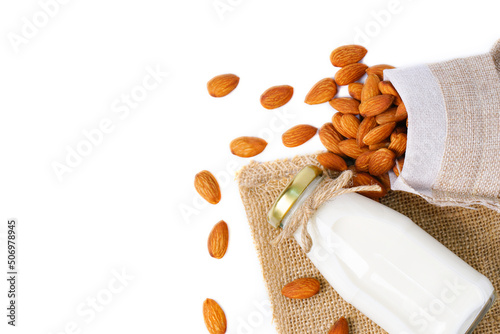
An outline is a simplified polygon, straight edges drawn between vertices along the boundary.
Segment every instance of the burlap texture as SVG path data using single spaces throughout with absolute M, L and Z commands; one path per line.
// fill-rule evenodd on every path
M 278 235 L 279 230 L 272 228 L 267 221 L 267 213 L 276 198 L 291 179 L 303 166 L 310 164 L 320 166 L 314 155 L 297 157 L 293 159 L 262 163 L 252 162 L 240 170 L 237 176 L 241 195 L 248 219 L 272 305 L 275 324 L 279 334 L 326 334 L 334 322 L 341 316 L 345 316 L 349 321 L 351 334 L 386 333 L 382 329 L 341 298 L 328 283 L 305 255 L 294 238 L 273 247 L 270 242 Z M 413 194 L 402 192 L 390 192 L 381 202 L 407 216 L 464 260 L 491 280 L 497 292 L 500 287 L 500 214 L 484 207 L 474 210 L 455 207 L 439 207 L 431 205 L 421 198 Z M 280 292 L 284 285 L 300 277 L 314 277 L 320 280 L 321 290 L 319 294 L 306 300 L 294 300 L 283 297 Z M 500 333 L 500 303 L 497 302 L 482 321 L 475 333 L 480 334 Z

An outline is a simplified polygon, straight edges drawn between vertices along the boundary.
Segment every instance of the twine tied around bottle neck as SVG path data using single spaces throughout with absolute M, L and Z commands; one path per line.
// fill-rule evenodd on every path
M 321 205 L 327 201 L 343 194 L 365 191 L 381 191 L 380 185 L 371 185 L 346 188 L 351 183 L 354 172 L 350 170 L 346 170 L 335 179 L 325 177 L 308 198 L 303 202 L 301 206 L 296 209 L 288 219 L 288 222 L 281 232 L 272 242 L 273 245 L 277 245 L 289 238 L 296 232 L 299 227 L 302 227 L 301 236 L 301 245 L 305 252 L 309 253 L 312 247 L 312 238 L 307 230 L 307 226 L 310 219 Z

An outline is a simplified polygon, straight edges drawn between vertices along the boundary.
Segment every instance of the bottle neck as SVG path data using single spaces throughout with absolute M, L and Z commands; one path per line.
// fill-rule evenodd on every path
M 300 208 L 307 199 L 313 192 L 318 186 L 324 178 L 324 176 L 317 176 L 307 187 L 298 198 L 287 213 L 282 220 L 280 224 L 281 228 L 285 228 L 288 223 L 290 219 L 294 214 L 298 208 Z

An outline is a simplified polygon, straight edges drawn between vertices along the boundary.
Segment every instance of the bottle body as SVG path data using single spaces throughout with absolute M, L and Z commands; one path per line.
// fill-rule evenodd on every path
M 357 194 L 353 193 L 341 195 L 323 204 L 311 219 L 307 227 L 313 242 L 313 247 L 307 255 L 336 291 L 347 301 L 391 334 L 461 334 L 470 333 L 473 326 L 485 313 L 494 299 L 494 289 L 489 280 L 462 260 L 405 216 L 387 207 Z M 300 243 L 301 228 L 293 234 Z

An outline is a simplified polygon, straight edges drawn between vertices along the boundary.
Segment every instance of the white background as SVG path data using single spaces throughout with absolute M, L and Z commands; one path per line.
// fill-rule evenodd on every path
M 330 119 L 334 110 L 327 105 L 309 106 L 302 102 L 310 87 L 321 78 L 333 76 L 336 70 L 329 62 L 329 53 L 337 46 L 360 42 L 370 49 L 365 61 L 368 65 L 387 63 L 397 66 L 407 66 L 487 52 L 500 35 L 496 1 L 296 1 L 220 0 L 189 1 L 67 0 L 47 22 L 16 48 L 9 39 L 22 35 L 23 27 L 43 10 L 36 0 L 19 0 L 0 3 L 0 157 L 0 255 L 1 269 L 0 298 L 0 333 L 206 333 L 201 310 L 204 298 L 215 298 L 224 309 L 228 319 L 228 333 L 274 333 L 261 271 L 236 185 L 232 179 L 235 170 L 249 161 L 231 155 L 227 146 L 233 138 L 244 135 L 265 135 L 270 145 L 257 160 L 266 161 L 322 149 L 317 137 L 298 149 L 285 149 L 280 140 L 281 133 L 295 124 L 308 123 L 319 127 Z M 19 222 L 19 265 L 18 328 L 6 326 L 5 236 L 6 220 L 15 216 Z M 97 128 L 102 120 L 111 119 L 114 127 L 86 157 L 59 180 L 53 169 L 54 162 L 65 164 L 68 148 L 75 149 L 86 139 L 83 133 Z M 122 95 L 137 89 L 148 74 L 147 67 L 170 73 L 127 117 L 115 111 Z M 206 168 L 220 177 L 223 199 L 217 206 L 205 206 L 193 189 L 194 174 Z M 206 249 L 207 236 L 214 224 L 223 218 L 230 227 L 230 248 L 222 261 L 210 258 Z M 259 96 L 266 88 L 279 84 L 293 85 L 296 94 L 285 108 L 268 112 L 259 105 Z M 241 79 L 238 88 L 226 98 L 214 99 L 206 93 L 206 81 L 221 73 L 236 73 Z M 112 277 L 123 270 L 133 278 L 121 287 Z M 89 312 L 92 298 L 102 301 L 98 311 Z M 218 12 L 213 5 L 225 6 L 226 12 Z

